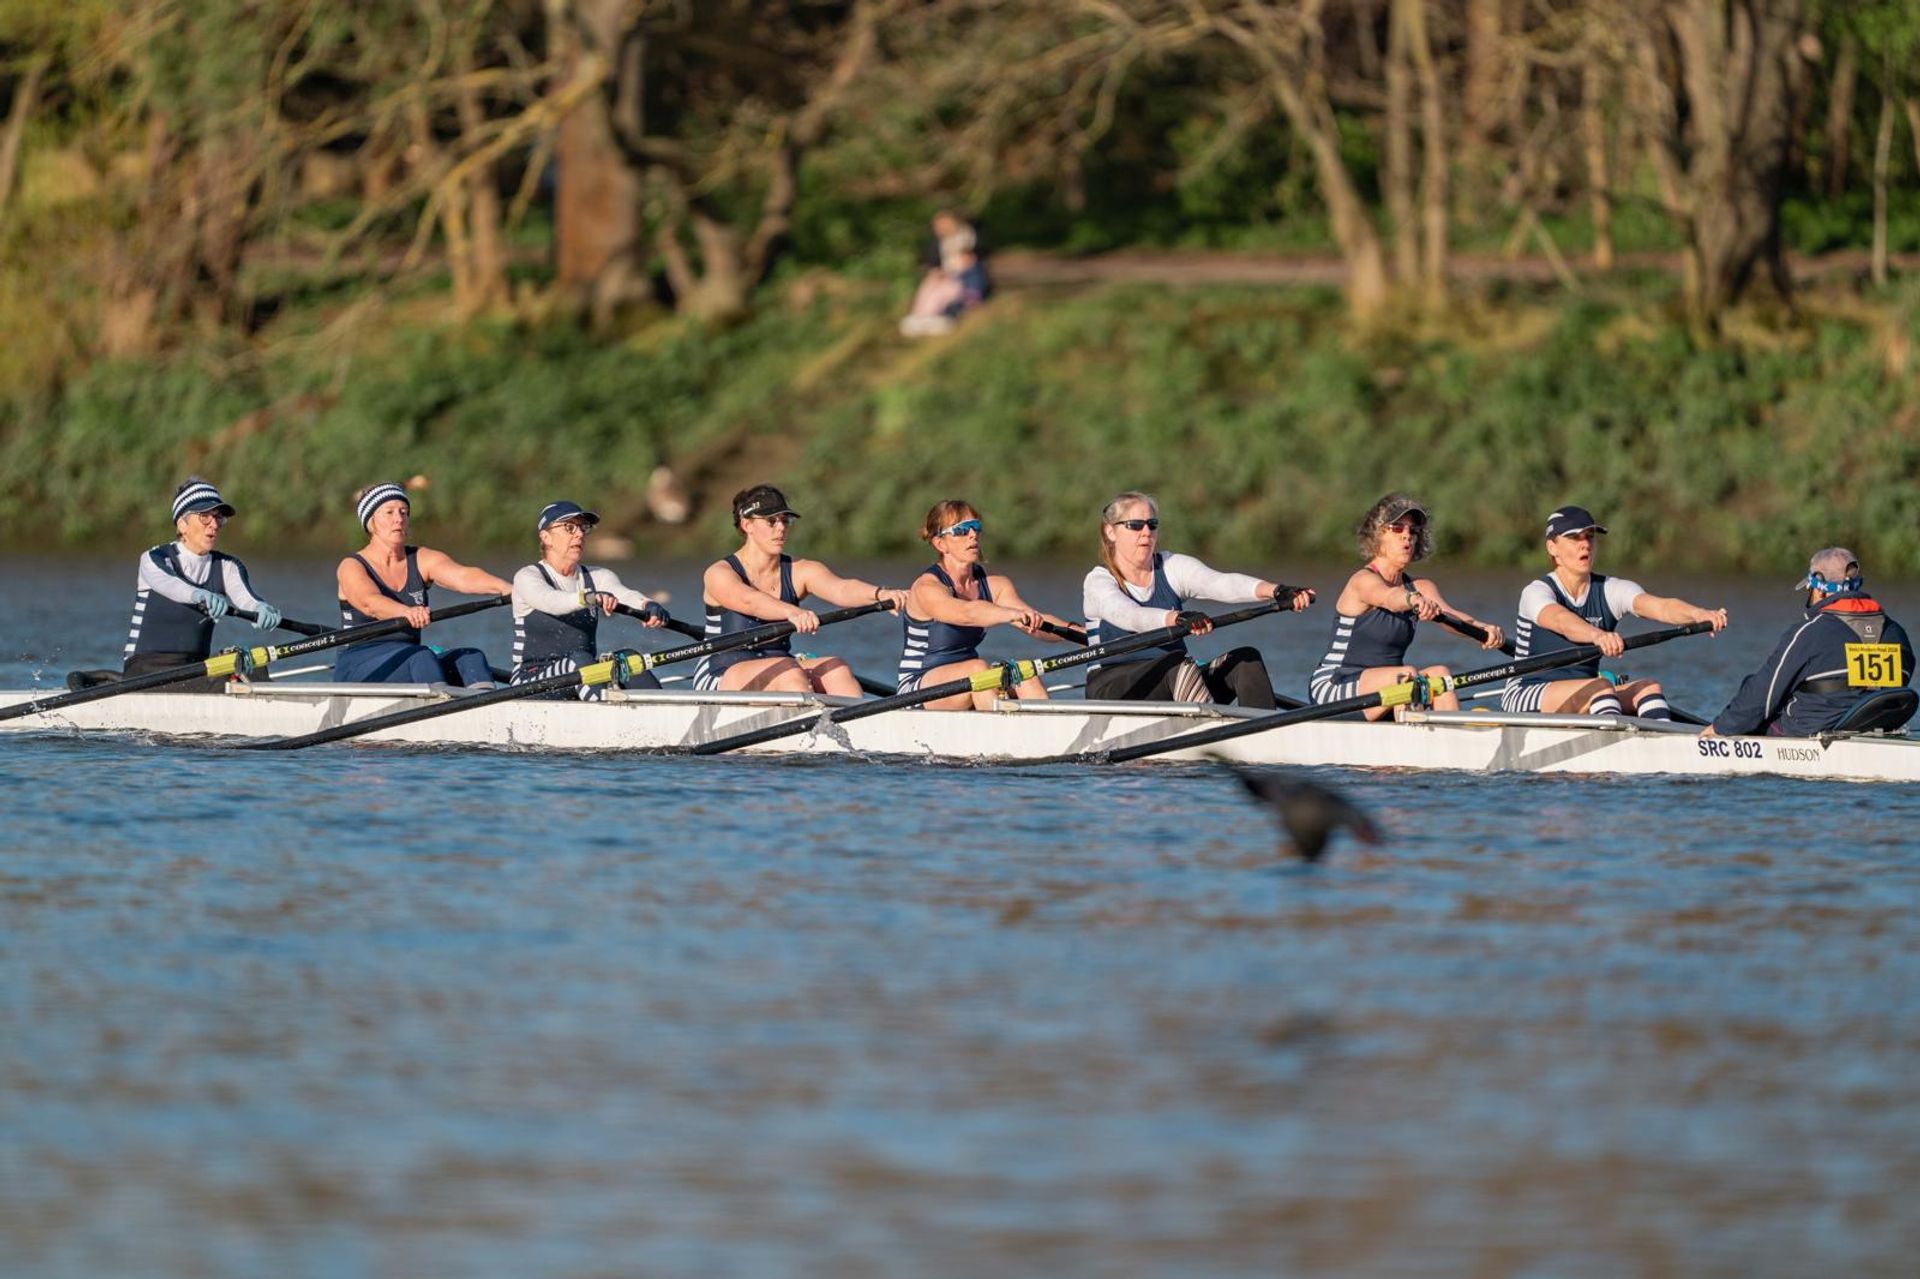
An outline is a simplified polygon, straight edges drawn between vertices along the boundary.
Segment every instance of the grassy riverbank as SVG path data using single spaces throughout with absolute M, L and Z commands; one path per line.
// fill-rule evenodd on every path
M 703 554 L 724 540 L 726 495 L 754 479 L 780 481 L 807 514 L 805 546 L 819 553 L 902 553 L 932 499 L 965 494 L 988 514 L 1001 555 L 1087 554 L 1096 506 L 1121 486 L 1158 492 L 1176 544 L 1251 566 L 1279 553 L 1345 556 L 1353 518 L 1381 490 L 1405 486 L 1433 503 L 1446 556 L 1504 565 L 1529 556 L 1544 511 L 1571 498 L 1599 512 L 1630 562 L 1776 571 L 1828 540 L 1853 544 L 1882 571 L 1920 572 L 1920 395 L 1920 291 L 1807 297 L 1803 318 L 1702 352 L 1669 319 L 1656 281 L 1620 282 L 1618 296 L 1514 293 L 1462 303 L 1443 328 L 1355 345 L 1331 297 L 1275 289 L 1122 287 L 1006 295 L 948 339 L 908 344 L 893 333 L 900 287 L 850 276 L 794 277 L 749 322 L 717 335 L 665 317 L 609 342 L 564 326 L 443 327 L 403 303 L 286 316 L 257 344 L 186 351 L 163 361 L 95 365 L 55 393 L 6 404 L 0 446 L 0 537 L 12 545 L 129 545 L 161 535 L 165 497 L 188 470 L 213 476 L 246 513 L 233 545 L 333 549 L 351 539 L 350 490 L 371 478 L 426 476 L 416 509 L 424 537 L 463 544 L 525 544 L 532 510 L 562 494 L 594 504 L 641 549 Z M 690 523 L 672 528 L 648 517 L 645 482 L 657 465 L 670 466 L 696 503 Z

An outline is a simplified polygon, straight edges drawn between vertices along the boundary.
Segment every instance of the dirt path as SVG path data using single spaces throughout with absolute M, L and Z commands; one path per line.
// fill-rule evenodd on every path
M 992 262 L 996 285 L 1015 288 L 1117 282 L 1175 285 L 1341 285 L 1346 271 L 1339 258 L 1206 250 L 1127 250 L 1077 257 L 1010 249 L 994 255 Z M 1553 263 L 1540 256 L 1507 257 L 1497 254 L 1456 254 L 1450 260 L 1452 278 L 1464 281 L 1552 282 L 1559 277 Z M 1796 280 L 1807 280 L 1839 274 L 1867 274 L 1870 256 L 1863 250 L 1844 250 L 1819 255 L 1793 256 L 1790 260 Z M 1614 272 L 1648 270 L 1681 271 L 1681 255 L 1670 253 L 1635 253 L 1621 256 Z M 1899 254 L 1890 258 L 1890 268 L 1902 272 L 1920 270 L 1920 254 Z M 1596 275 L 1581 262 L 1566 263 L 1575 276 L 1584 278 Z

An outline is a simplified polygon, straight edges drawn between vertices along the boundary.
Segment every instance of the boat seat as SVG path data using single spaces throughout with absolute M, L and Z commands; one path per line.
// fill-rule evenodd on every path
M 1861 699 L 1831 731 L 1860 733 L 1880 731 L 1891 732 L 1902 728 L 1920 708 L 1920 694 L 1909 687 L 1875 692 Z

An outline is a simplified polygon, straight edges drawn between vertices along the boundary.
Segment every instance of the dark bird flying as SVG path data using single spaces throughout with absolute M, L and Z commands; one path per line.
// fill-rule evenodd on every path
M 1224 760 L 1217 761 L 1235 775 L 1250 794 L 1275 814 L 1291 840 L 1291 850 L 1307 863 L 1320 861 L 1334 832 L 1343 826 L 1368 845 L 1381 843 L 1380 832 L 1365 812 L 1335 791 L 1314 782 L 1274 772 L 1257 772 Z

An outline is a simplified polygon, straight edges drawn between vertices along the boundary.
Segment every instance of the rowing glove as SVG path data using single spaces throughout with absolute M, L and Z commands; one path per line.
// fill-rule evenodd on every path
M 650 600 L 645 606 L 643 612 L 644 618 L 648 621 L 658 621 L 663 624 L 670 620 L 668 612 L 663 606 L 656 602 Z
M 202 609 L 210 618 L 217 619 L 230 612 L 231 604 L 225 595 L 202 588 L 197 588 L 192 592 L 191 603 Z
M 256 618 L 253 624 L 256 629 L 264 631 L 278 628 L 282 619 L 282 613 L 274 606 L 263 601 L 258 604 Z

